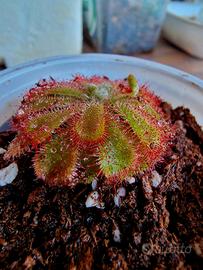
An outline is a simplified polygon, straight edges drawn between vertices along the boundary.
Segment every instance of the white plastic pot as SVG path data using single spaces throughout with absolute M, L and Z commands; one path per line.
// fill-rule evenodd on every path
M 168 6 L 166 19 L 163 28 L 163 33 L 165 38 L 188 53 L 199 58 L 203 58 L 203 4 L 188 3 L 172 2 Z
M 203 122 L 203 81 L 193 76 L 179 70 L 153 62 L 132 57 L 115 55 L 101 54 L 84 54 L 77 56 L 63 56 L 44 59 L 31 62 L 0 72 L 0 124 L 1 130 L 7 128 L 5 124 L 11 117 L 16 112 L 19 102 L 24 94 L 41 79 L 49 79 L 50 76 L 57 80 L 64 80 L 72 78 L 72 76 L 79 73 L 88 76 L 95 75 L 106 75 L 113 79 L 125 78 L 130 72 L 136 75 L 140 83 L 146 83 L 157 94 L 167 101 L 171 103 L 174 107 L 183 105 L 191 109 L 197 120 L 202 126 Z

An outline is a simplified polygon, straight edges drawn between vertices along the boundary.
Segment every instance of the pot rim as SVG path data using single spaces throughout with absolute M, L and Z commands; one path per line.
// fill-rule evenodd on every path
M 33 60 L 17 65 L 13 67 L 10 67 L 0 72 L 0 83 L 5 80 L 7 80 L 12 77 L 12 78 L 18 76 L 18 74 L 28 71 L 40 68 L 42 66 L 47 66 L 52 65 L 55 63 L 64 61 L 64 62 L 73 60 L 75 63 L 76 61 L 80 62 L 83 60 L 85 61 L 89 59 L 97 62 L 100 60 L 107 62 L 111 61 L 116 62 L 133 63 L 137 62 L 141 66 L 151 68 L 160 72 L 167 73 L 175 77 L 181 78 L 189 82 L 193 83 L 200 88 L 202 88 L 201 91 L 203 91 L 203 80 L 197 77 L 182 70 L 163 64 L 157 62 L 136 57 L 132 56 L 119 55 L 115 54 L 93 53 L 84 53 L 77 55 L 69 56 L 65 55 L 57 56 L 50 57 Z

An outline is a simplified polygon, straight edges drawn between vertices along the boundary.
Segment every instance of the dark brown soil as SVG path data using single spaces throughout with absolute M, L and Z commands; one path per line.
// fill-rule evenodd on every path
M 91 186 L 79 185 L 73 190 L 66 188 L 51 188 L 45 185 L 42 181 L 35 179 L 31 165 L 31 156 L 24 156 L 18 160 L 19 174 L 12 184 L 0 188 L 0 269 L 69 269 L 73 270 L 106 269 L 201 269 L 203 245 L 202 239 L 200 183 L 203 178 L 203 133 L 187 109 L 179 108 L 172 110 L 169 105 L 163 103 L 164 108 L 168 115 L 180 128 L 170 155 L 162 165 L 157 166 L 156 170 L 162 175 L 162 181 L 158 188 L 153 188 L 150 183 L 150 173 L 136 179 L 134 184 L 125 184 L 126 190 L 126 195 L 123 199 L 120 207 L 115 207 L 114 200 L 115 190 L 100 187 L 98 191 L 102 196 L 102 200 L 105 204 L 105 209 L 91 208 L 84 207 L 86 199 L 91 190 Z M 10 132 L 0 133 L 0 147 L 6 147 L 14 135 Z M 0 167 L 7 165 L 0 155 Z M 115 231 L 118 233 L 116 242 L 114 237 Z

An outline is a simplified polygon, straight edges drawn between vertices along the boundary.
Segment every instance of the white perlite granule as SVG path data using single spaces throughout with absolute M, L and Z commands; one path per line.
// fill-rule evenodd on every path
M 119 187 L 121 188 L 118 188 L 116 195 L 114 197 L 114 202 L 117 207 L 119 207 L 121 203 L 121 197 L 125 197 L 126 195 L 126 189 L 123 187 Z
M 6 151 L 6 150 L 0 147 L 0 154 L 4 154 Z
M 130 184 L 136 183 L 135 182 L 135 177 L 128 177 L 124 180 Z
M 104 209 L 104 203 L 99 200 L 99 195 L 97 191 L 94 191 L 89 194 L 85 203 L 86 208 L 95 207 L 102 209 Z
M 95 179 L 97 178 L 93 179 L 92 184 L 91 182 L 92 190 L 96 190 L 97 186 L 97 179 Z
M 158 187 L 162 180 L 162 176 L 158 174 L 159 173 L 155 170 L 153 171 L 152 172 L 151 185 L 155 188 L 157 188 Z
M 18 173 L 18 167 L 16 163 L 14 162 L 12 163 L 6 167 L 0 170 L 0 186 L 4 186 L 8 184 L 12 183 L 12 182 L 16 177 Z
M 120 231 L 118 227 L 116 227 L 113 231 L 113 238 L 115 242 L 120 242 L 121 240 L 121 235 Z

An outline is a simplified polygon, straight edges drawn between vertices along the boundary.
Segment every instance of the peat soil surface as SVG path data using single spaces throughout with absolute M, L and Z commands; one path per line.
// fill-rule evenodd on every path
M 203 254 L 201 208 L 202 200 L 200 196 L 201 182 L 203 178 L 203 133 L 188 109 L 180 108 L 174 110 L 166 103 L 161 104 L 170 119 L 179 126 L 178 133 L 171 151 L 163 163 L 158 165 L 155 169 L 162 177 L 161 182 L 156 188 L 151 185 L 152 176 L 151 172 L 135 178 L 135 184 L 122 183 L 126 190 L 126 195 L 120 203 L 120 208 L 114 204 L 115 188 L 103 187 L 98 184 L 98 191 L 105 206 L 104 210 L 95 207 L 85 208 L 85 202 L 92 189 L 91 185 L 78 185 L 73 189 L 65 188 L 49 187 L 35 178 L 31 164 L 32 154 L 25 155 L 16 160 L 20 172 L 13 183 L 0 188 L 0 269 L 69 269 L 73 270 L 110 269 L 201 269 Z M 11 132 L 0 133 L 0 146 L 6 149 L 15 134 Z M 0 169 L 9 164 L 3 160 L 3 155 L 0 155 Z

